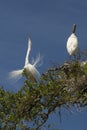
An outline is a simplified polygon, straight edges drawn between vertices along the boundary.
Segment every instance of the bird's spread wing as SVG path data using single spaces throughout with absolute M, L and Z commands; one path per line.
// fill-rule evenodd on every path
M 25 60 L 25 67 L 29 62 L 29 56 L 31 49 L 31 45 L 32 43 L 30 37 L 28 39 L 28 47 Z

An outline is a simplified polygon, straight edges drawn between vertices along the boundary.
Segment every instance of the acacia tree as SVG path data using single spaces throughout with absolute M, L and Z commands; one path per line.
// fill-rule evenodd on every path
M 87 63 L 82 61 L 81 62 L 75 59 L 64 63 L 63 65 L 59 65 L 55 67 L 50 68 L 45 72 L 47 73 L 42 74 L 40 83 L 33 83 L 28 79 L 27 78 L 25 70 L 23 74 L 25 77 L 26 75 L 26 80 L 25 80 L 23 85 L 20 90 L 16 93 L 11 93 L 13 92 L 6 91 L 2 88 L 0 88 L 0 129 L 5 130 L 17 130 L 15 129 L 22 130 L 38 130 L 44 125 L 48 118 L 50 114 L 56 110 L 56 108 L 66 107 L 66 109 L 70 109 L 71 107 L 72 106 L 83 107 L 87 106 Z

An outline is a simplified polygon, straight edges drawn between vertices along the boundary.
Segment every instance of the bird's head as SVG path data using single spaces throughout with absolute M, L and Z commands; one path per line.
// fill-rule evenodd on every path
M 73 24 L 72 31 L 72 33 L 75 33 L 76 29 L 76 24 Z

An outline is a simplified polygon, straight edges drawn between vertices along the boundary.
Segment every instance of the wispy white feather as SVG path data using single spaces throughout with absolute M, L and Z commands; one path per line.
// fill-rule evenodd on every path
M 41 66 L 42 64 L 42 58 L 40 54 L 41 53 L 39 53 L 36 58 L 37 59 L 33 60 L 33 66 L 37 67 L 38 65 Z
M 10 80 L 14 79 L 14 82 L 16 82 L 20 79 L 21 79 L 23 71 L 23 69 L 19 70 L 16 70 L 9 72 L 9 78 Z

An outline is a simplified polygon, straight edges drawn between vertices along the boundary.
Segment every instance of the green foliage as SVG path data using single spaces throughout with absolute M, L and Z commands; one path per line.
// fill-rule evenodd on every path
M 81 66 L 81 63 L 77 61 L 73 61 L 71 62 L 66 62 L 62 65 L 58 67 L 54 68 L 50 68 L 45 74 L 42 74 L 40 83 L 33 83 L 26 78 L 26 79 L 23 86 L 17 93 L 13 93 L 8 91 L 6 91 L 1 88 L 0 91 L 0 129 L 5 130 L 14 130 L 18 129 L 25 130 L 29 129 L 30 130 L 37 130 L 43 125 L 44 125 L 47 120 L 49 115 L 53 112 L 54 112 L 56 108 L 60 108 L 66 106 L 66 109 L 70 109 L 70 107 L 76 105 L 80 107 L 84 107 L 87 106 L 87 64 L 86 64 L 83 66 Z M 26 73 L 23 74 L 26 76 Z M 50 127 L 50 125 L 47 126 Z

